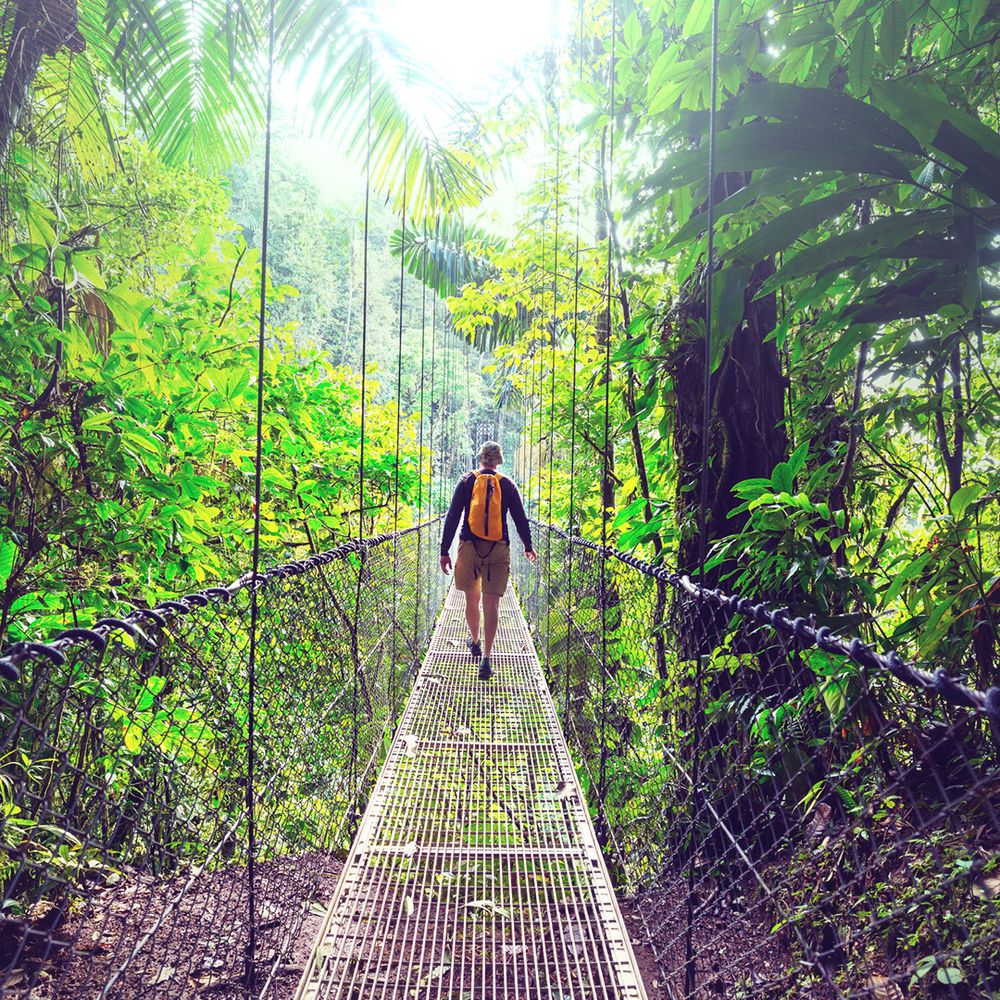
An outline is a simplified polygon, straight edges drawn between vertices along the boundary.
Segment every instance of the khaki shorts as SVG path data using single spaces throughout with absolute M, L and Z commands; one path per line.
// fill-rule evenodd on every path
M 502 541 L 494 543 L 480 540 L 480 541 L 460 541 L 454 570 L 455 586 L 463 592 L 481 592 L 501 596 L 505 593 L 509 579 L 510 567 L 510 545 Z

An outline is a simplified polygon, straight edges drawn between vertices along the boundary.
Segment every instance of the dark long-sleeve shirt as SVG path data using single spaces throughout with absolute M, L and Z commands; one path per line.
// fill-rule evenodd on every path
M 441 556 L 448 556 L 457 527 L 461 519 L 461 530 L 459 536 L 461 540 L 475 540 L 477 537 L 468 526 L 468 512 L 471 501 L 476 472 L 471 470 L 458 481 L 446 516 L 442 536 L 440 551 Z M 527 552 L 533 549 L 530 527 L 518 489 L 511 479 L 503 475 L 501 487 L 501 517 L 503 528 L 503 541 L 509 543 L 507 515 L 511 515 L 518 533 Z

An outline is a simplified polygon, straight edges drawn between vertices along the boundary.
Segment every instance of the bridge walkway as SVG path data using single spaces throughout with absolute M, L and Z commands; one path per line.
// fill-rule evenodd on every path
M 646 1000 L 625 927 L 525 618 L 511 587 L 503 599 L 491 681 L 480 682 L 465 645 L 464 598 L 454 589 L 448 595 L 424 660 L 298 988 L 295 1000 L 495 1000 Z

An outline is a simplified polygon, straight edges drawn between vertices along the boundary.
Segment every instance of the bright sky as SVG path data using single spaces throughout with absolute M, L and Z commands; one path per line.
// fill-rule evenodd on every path
M 464 100 L 473 101 L 491 96 L 491 86 L 506 68 L 516 64 L 532 52 L 550 44 L 554 36 L 554 21 L 558 7 L 556 0 L 394 0 L 376 0 L 376 7 L 385 13 L 386 21 L 403 42 Z
M 381 18 L 424 65 L 464 102 L 473 105 L 497 99 L 498 85 L 508 69 L 553 42 L 560 0 L 398 0 L 374 0 Z M 357 194 L 364 189 L 360 167 L 327 140 L 304 136 L 295 145 L 300 160 L 324 193 Z M 290 119 L 299 99 L 292 79 L 278 85 L 277 102 Z M 446 131 L 449 123 L 429 115 L 431 127 Z M 502 215 L 511 196 L 505 192 L 498 192 Z

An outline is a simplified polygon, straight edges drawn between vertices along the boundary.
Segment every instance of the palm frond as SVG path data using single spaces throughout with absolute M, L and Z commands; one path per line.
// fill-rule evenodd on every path
M 500 271 L 492 262 L 492 254 L 504 250 L 505 241 L 488 233 L 483 229 L 454 218 L 444 217 L 428 227 L 420 228 L 407 226 L 405 232 L 398 228 L 390 238 L 390 250 L 395 255 L 402 253 L 406 270 L 442 298 L 458 296 L 467 285 L 478 285 L 500 276 Z M 490 322 L 476 326 L 469 338 L 473 346 L 485 353 L 492 353 L 498 345 L 513 343 L 532 326 L 533 316 L 530 310 L 520 302 L 516 302 L 511 313 L 494 312 Z
M 104 98 L 101 81 L 95 73 L 92 54 L 63 51 L 43 61 L 33 87 L 33 116 L 32 133 L 36 143 L 63 137 L 67 143 L 63 151 L 71 157 L 84 180 L 92 180 L 107 174 L 118 162 L 118 144 L 109 104 Z M 64 161 L 63 168 L 69 168 L 69 162 Z
M 396 256 L 403 250 L 405 266 L 410 273 L 442 298 L 458 294 L 463 286 L 469 283 L 478 283 L 499 273 L 490 261 L 490 253 L 504 249 L 505 242 L 480 228 L 449 217 L 437 220 L 431 227 L 406 226 L 406 230 L 398 229 L 390 236 L 390 250 Z
M 190 3 L 156 2 L 149 0 L 87 0 L 81 3 L 81 30 L 93 52 L 99 53 L 107 72 L 124 93 L 127 106 L 147 139 L 170 164 L 191 163 L 208 170 L 222 171 L 248 150 L 259 131 L 262 117 L 263 66 L 258 54 L 259 21 L 255 10 L 244 3 L 225 0 L 194 0 Z
M 411 112 L 411 98 L 418 94 L 422 106 L 433 102 L 457 112 L 454 100 L 432 78 L 430 74 L 386 26 L 378 22 L 368 4 L 343 0 L 279 0 L 279 28 L 285 60 L 301 59 L 301 85 L 311 91 L 315 120 L 321 129 L 345 138 L 354 154 L 364 155 L 368 144 L 368 82 L 371 77 L 371 159 L 373 184 L 401 211 L 404 182 L 408 217 L 422 221 L 479 202 L 490 190 L 471 158 L 439 141 L 423 116 Z

